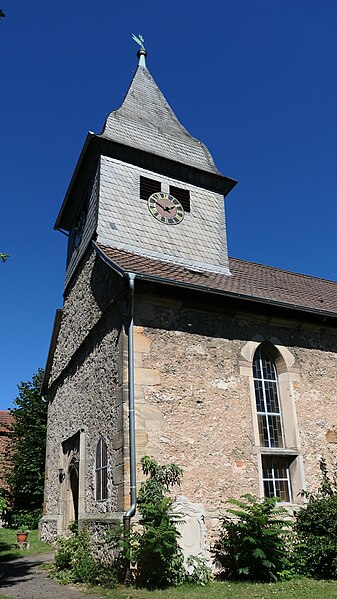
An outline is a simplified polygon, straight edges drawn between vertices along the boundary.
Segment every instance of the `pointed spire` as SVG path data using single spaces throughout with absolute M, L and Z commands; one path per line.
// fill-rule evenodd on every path
M 144 46 L 144 38 L 140 33 L 138 37 L 136 35 L 132 34 L 132 38 L 140 47 L 140 48 L 137 53 L 137 56 L 139 60 L 138 66 L 140 66 L 146 68 L 146 60 L 147 52 Z
M 101 135 L 116 142 L 184 164 L 189 165 L 204 171 L 219 174 L 209 150 L 203 143 L 192 137 L 179 121 L 165 99 L 146 66 L 145 58 L 147 54 L 144 44 L 144 39 L 141 35 L 137 36 L 133 34 L 132 38 L 140 47 L 138 51 L 139 64 L 131 84 L 121 107 L 117 110 L 112 111 L 108 116 Z

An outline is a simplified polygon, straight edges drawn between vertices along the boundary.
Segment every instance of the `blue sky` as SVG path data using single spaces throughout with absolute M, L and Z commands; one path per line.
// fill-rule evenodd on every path
M 220 171 L 240 182 L 226 199 L 227 221 L 230 255 L 287 269 L 337 280 L 335 243 L 337 214 L 337 3 L 333 0 L 216 0 L 199 4 L 190 0 L 113 2 L 109 0 L 15 0 L 3 0 L 1 6 L 7 17 L 0 21 L 1 94 L 0 194 L 1 198 L 0 251 L 11 253 L 8 262 L 0 265 L 1 304 L 0 385 L 0 410 L 10 407 L 17 394 L 17 384 L 30 378 L 46 360 L 55 310 L 62 305 L 66 238 L 52 229 L 88 129 L 100 133 L 107 113 L 121 105 L 137 64 L 137 47 L 130 37 L 132 33 L 143 33 L 148 51 L 148 67 L 182 124 L 209 147 Z

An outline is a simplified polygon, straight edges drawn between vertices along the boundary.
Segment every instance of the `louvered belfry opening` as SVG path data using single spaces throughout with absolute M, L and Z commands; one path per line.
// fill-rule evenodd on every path
M 154 180 L 141 176 L 140 179 L 140 198 L 146 200 L 154 193 L 162 191 L 161 190 L 161 182 L 159 181 Z
M 186 212 L 190 212 L 190 194 L 189 190 L 178 188 L 179 187 L 170 186 L 170 194 L 176 198 L 181 204 Z

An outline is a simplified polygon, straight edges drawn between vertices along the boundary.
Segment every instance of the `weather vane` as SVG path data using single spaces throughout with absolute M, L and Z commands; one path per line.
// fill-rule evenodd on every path
M 140 49 L 146 52 L 146 50 L 144 46 L 144 39 L 142 35 L 140 33 L 138 37 L 136 35 L 132 34 L 132 38 L 140 47 Z

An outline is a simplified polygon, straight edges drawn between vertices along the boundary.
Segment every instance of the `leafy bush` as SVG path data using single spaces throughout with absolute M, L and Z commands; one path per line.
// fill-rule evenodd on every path
M 172 511 L 173 500 L 170 494 L 172 487 L 180 482 L 182 470 L 174 464 L 161 466 L 152 458 L 146 456 L 142 458 L 143 472 L 149 477 L 142 483 L 138 497 L 138 506 L 141 517 L 140 521 L 141 529 L 135 532 L 133 528 L 125 538 L 124 530 L 120 522 L 116 521 L 102 538 L 101 547 L 103 553 L 107 551 L 113 556 L 112 563 L 108 565 L 93 559 L 88 531 L 79 531 L 76 524 L 70 525 L 71 537 L 58 540 L 58 548 L 55 556 L 53 576 L 61 583 L 80 582 L 92 585 L 97 584 L 111 588 L 115 587 L 117 582 L 125 581 L 126 565 L 127 561 L 135 567 L 135 580 L 138 585 L 149 589 L 164 588 L 184 583 L 206 585 L 211 577 L 211 571 L 201 558 L 191 556 L 187 561 L 187 572 L 185 568 L 182 552 L 178 544 L 179 533 L 176 527 L 181 517 Z
M 268 581 L 275 581 L 282 577 L 282 573 L 289 570 L 290 565 L 287 555 L 287 528 L 291 526 L 290 522 L 284 519 L 287 515 L 286 509 L 276 506 L 277 498 L 268 498 L 258 499 L 250 495 L 245 495 L 239 500 L 232 499 L 226 503 L 235 507 L 227 510 L 230 515 L 225 517 L 223 521 L 223 530 L 214 550 L 216 561 L 222 569 L 222 576 L 227 579 L 235 580 Z
M 77 525 L 73 523 L 69 526 L 72 535 L 68 538 L 62 538 L 58 540 L 58 547 L 55 555 L 53 576 L 60 582 L 64 584 L 74 583 L 78 582 L 90 585 L 99 585 L 114 589 L 117 583 L 117 575 L 114 567 L 109 568 L 94 559 L 91 554 L 91 545 L 89 536 L 87 530 L 79 531 Z
M 0 517 L 5 510 L 6 510 L 7 506 L 8 503 L 6 498 L 5 495 L 4 489 L 0 488 Z
M 129 534 L 126 539 L 123 526 L 119 520 L 117 520 L 112 527 L 106 531 L 102 543 L 102 547 L 107 550 L 110 556 L 113 555 L 113 567 L 115 575 L 119 582 L 124 582 L 126 574 L 126 566 L 128 563 L 135 564 L 135 557 L 137 545 L 137 535 L 134 534 L 131 529 Z
M 26 530 L 28 529 L 33 530 L 38 528 L 38 524 L 41 517 L 41 510 L 39 509 L 32 510 L 20 509 L 12 512 L 10 520 L 11 527 L 15 528 L 18 530 Z
M 187 558 L 186 564 L 187 570 L 185 576 L 185 582 L 189 584 L 204 586 L 208 584 L 212 578 L 212 571 L 210 567 L 208 567 L 204 560 L 201 557 L 192 555 Z
M 309 495 L 309 503 L 298 512 L 294 528 L 297 535 L 297 542 L 294 548 L 294 556 L 295 566 L 298 572 L 317 578 L 337 579 L 337 479 L 335 470 L 330 480 L 325 460 L 322 458 L 320 462 L 321 476 L 321 485 L 316 493 Z
M 152 457 L 144 456 L 141 461 L 144 474 L 148 475 L 148 479 L 141 485 L 138 498 L 138 506 L 141 517 L 142 532 L 137 535 L 138 546 L 136 551 L 137 571 L 137 584 L 152 589 L 178 585 L 183 582 L 185 574 L 182 552 L 178 544 L 179 533 L 176 527 L 179 517 L 171 511 L 173 500 L 170 496 L 170 490 L 174 485 L 179 484 L 182 470 L 174 464 L 160 466 Z

